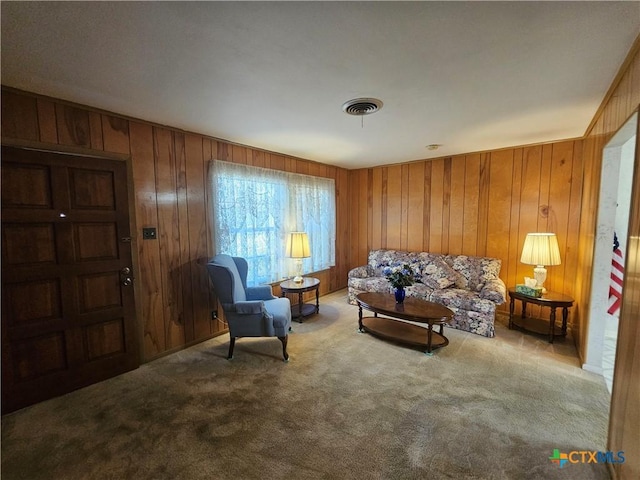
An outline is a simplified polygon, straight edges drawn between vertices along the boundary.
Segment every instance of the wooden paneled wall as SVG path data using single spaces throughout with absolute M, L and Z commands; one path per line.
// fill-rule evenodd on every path
M 350 171 L 349 175 L 352 197 L 350 266 L 365 265 L 369 250 L 381 248 L 493 257 L 502 259 L 501 277 L 509 287 L 523 282 L 524 276 L 533 276 L 533 267 L 521 264 L 519 260 L 525 236 L 530 232 L 550 231 L 557 233 L 561 250 L 562 265 L 548 268 L 549 275 L 545 285 L 551 290 L 573 295 L 576 275 L 583 166 L 581 139 L 501 150 Z M 506 303 L 501 309 L 507 311 Z
M 255 149 L 111 114 L 53 99 L 4 88 L 2 92 L 2 140 L 4 144 L 28 146 L 56 151 L 71 151 L 118 158 L 128 162 L 133 202 L 132 213 L 135 222 L 132 239 L 137 256 L 134 266 L 136 299 L 142 344 L 143 362 L 220 333 L 226 329 L 222 320 L 211 320 L 211 313 L 216 307 L 203 261 L 214 254 L 210 233 L 214 227 L 209 213 L 206 183 L 208 162 L 212 158 L 274 169 L 335 179 L 337 218 L 336 267 L 315 274 L 321 281 L 321 295 L 346 286 L 348 250 L 348 173 L 344 169 Z M 157 240 L 142 240 L 142 227 L 157 227 Z
M 623 480 L 640 479 L 640 250 L 640 150 L 639 145 L 640 131 L 636 137 L 635 168 L 629 227 L 628 255 L 620 319 L 611 405 L 608 447 L 611 451 L 625 451 L 626 462 L 614 466 L 615 479 Z M 640 35 L 631 49 L 627 58 L 613 84 L 598 113 L 594 118 L 584 140 L 584 156 L 585 172 L 579 255 L 578 279 L 579 285 L 578 299 L 581 305 L 579 345 L 581 357 L 586 358 L 589 318 L 589 301 L 591 294 L 593 257 L 602 162 L 603 148 L 616 132 L 640 106 Z

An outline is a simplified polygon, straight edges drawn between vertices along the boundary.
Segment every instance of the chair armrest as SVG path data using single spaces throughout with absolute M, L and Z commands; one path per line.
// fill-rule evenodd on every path
M 506 288 L 505 284 L 502 279 L 498 278 L 496 279 L 487 281 L 483 287 L 480 292 L 480 297 L 488 300 L 492 301 L 498 305 L 506 302 Z
M 272 287 L 269 285 L 258 285 L 260 286 L 248 287 L 245 289 L 247 300 L 270 300 L 275 298 L 272 292 Z
M 373 269 L 368 265 L 356 267 L 349 271 L 348 278 L 366 278 L 374 276 Z
M 262 314 L 265 310 L 264 302 L 261 300 L 257 300 L 255 301 L 242 301 L 234 303 L 236 313 L 241 314 Z

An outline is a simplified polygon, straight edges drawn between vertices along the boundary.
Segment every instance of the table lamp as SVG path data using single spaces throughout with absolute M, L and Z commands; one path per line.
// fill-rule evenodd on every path
M 286 251 L 286 256 L 292 258 L 296 259 L 296 275 L 293 280 L 296 283 L 300 283 L 303 281 L 302 272 L 302 258 L 306 258 L 310 257 L 310 249 L 308 235 L 304 232 L 292 232 L 289 234 Z
M 522 263 L 530 265 L 535 265 L 534 272 L 534 277 L 537 283 L 536 287 L 542 288 L 543 294 L 546 290 L 543 285 L 547 275 L 546 266 L 561 265 L 561 260 L 557 238 L 554 233 L 528 233 L 524 242 L 521 258 Z

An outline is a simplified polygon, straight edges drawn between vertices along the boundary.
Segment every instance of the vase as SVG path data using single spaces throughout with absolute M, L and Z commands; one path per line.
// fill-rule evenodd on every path
M 405 291 L 404 287 L 397 287 L 395 290 L 395 297 L 396 303 L 400 304 L 404 302 L 406 292 Z

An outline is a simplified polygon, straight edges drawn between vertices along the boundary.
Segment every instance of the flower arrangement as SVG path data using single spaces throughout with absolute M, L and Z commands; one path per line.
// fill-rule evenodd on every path
M 392 267 L 386 267 L 383 271 L 386 278 L 394 288 L 403 288 L 411 285 L 417 281 L 416 274 L 410 265 L 405 263 L 405 264 Z

